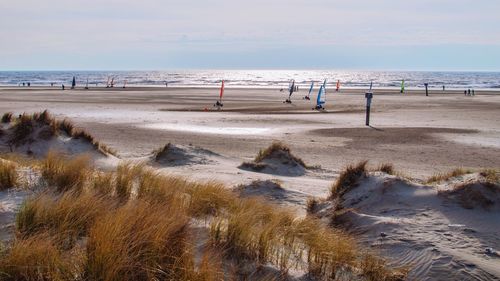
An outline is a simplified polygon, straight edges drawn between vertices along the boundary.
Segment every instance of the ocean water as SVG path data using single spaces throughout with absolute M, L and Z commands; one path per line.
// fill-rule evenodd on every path
M 485 89 L 500 89 L 500 72 L 433 72 L 411 71 L 368 71 L 316 70 L 183 70 L 181 71 L 0 71 L 0 86 L 17 86 L 25 82 L 30 82 L 32 86 L 46 86 L 52 83 L 56 85 L 70 85 L 72 78 L 76 77 L 78 86 L 83 86 L 88 78 L 89 86 L 105 86 L 107 82 L 114 78 L 115 87 L 123 86 L 126 80 L 127 86 L 164 86 L 167 81 L 169 86 L 188 87 L 217 87 L 223 78 L 227 87 L 255 87 L 276 88 L 287 87 L 290 80 L 295 79 L 297 85 L 308 87 L 312 81 L 320 83 L 327 78 L 327 85 L 334 86 L 339 79 L 343 88 L 367 88 L 373 82 L 373 88 L 399 88 L 404 78 L 406 88 L 424 88 L 424 83 L 428 83 L 431 88 L 440 88 L 444 85 L 450 89 L 462 89 L 466 88 Z

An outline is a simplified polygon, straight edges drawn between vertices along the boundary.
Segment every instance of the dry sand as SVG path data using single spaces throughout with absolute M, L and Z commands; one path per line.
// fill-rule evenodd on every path
M 390 257 L 394 266 L 412 266 L 409 278 L 420 280 L 498 280 L 500 276 L 500 257 L 498 252 L 500 243 L 500 224 L 498 219 L 500 214 L 500 189 L 496 190 L 495 195 L 491 196 L 492 204 L 485 207 L 476 202 L 468 208 L 463 207 L 460 200 L 443 195 L 438 191 L 453 190 L 454 184 L 474 181 L 479 175 L 470 174 L 454 178 L 437 186 L 427 186 L 414 183 L 381 173 L 373 173 L 369 177 L 362 179 L 358 186 L 352 189 L 344 196 L 342 205 L 346 211 L 335 219 L 339 226 L 354 234 L 365 244 L 385 255 Z M 485 194 L 489 191 L 486 187 L 477 187 Z
M 325 198 L 340 169 L 347 164 L 367 159 L 374 166 L 384 162 L 393 163 L 397 169 L 419 181 L 433 174 L 459 167 L 476 169 L 500 167 L 500 92 L 476 92 L 476 97 L 465 97 L 462 91 L 434 91 L 428 98 L 422 91 L 411 91 L 403 96 L 391 90 L 376 91 L 372 105 L 372 127 L 364 126 L 365 94 L 358 89 L 327 93 L 326 112 L 312 111 L 314 102 L 302 100 L 303 92 L 296 93 L 292 104 L 283 104 L 286 94 L 274 89 L 226 89 L 223 111 L 215 111 L 212 106 L 218 95 L 218 89 L 188 88 L 147 88 L 68 90 L 33 88 L 0 88 L 0 113 L 11 111 L 16 113 L 41 111 L 47 109 L 59 118 L 69 118 L 79 127 L 84 128 L 101 141 L 117 151 L 122 159 L 149 161 L 154 166 L 168 173 L 183 175 L 193 179 L 222 181 L 229 186 L 249 185 L 255 181 L 279 180 L 284 190 L 260 188 L 257 193 L 304 213 L 306 198 L 313 196 Z M 414 268 L 411 276 L 418 279 L 439 280 L 453 279 L 445 273 L 455 270 L 454 266 L 466 252 L 476 258 L 484 251 L 484 244 L 469 242 L 464 250 L 454 251 L 453 247 L 459 247 L 460 239 L 438 245 L 441 253 L 434 255 L 432 248 L 442 236 L 422 236 L 414 243 L 407 243 L 408 248 L 423 247 L 427 251 L 424 259 L 406 259 Z M 260 149 L 267 147 L 274 140 L 281 140 L 289 144 L 293 152 L 311 166 L 321 166 L 302 173 L 275 174 L 254 172 L 237 168 L 242 162 L 252 160 Z M 469 276 L 473 280 L 494 280 L 499 278 L 500 259 L 488 256 L 488 261 L 477 259 L 467 260 L 467 266 L 475 268 Z M 168 143 L 176 145 L 172 161 L 152 162 L 152 152 Z M 434 229 L 425 223 L 412 223 L 412 227 L 399 227 L 403 237 L 405 229 L 416 228 L 423 233 Z M 405 265 L 404 257 L 393 252 L 392 248 L 385 253 L 398 265 Z M 491 220 L 494 235 L 499 235 L 500 220 Z M 455 224 L 454 218 L 448 216 L 439 229 Z M 438 216 L 444 212 L 438 205 L 431 205 L 436 211 L 430 215 Z M 373 237 L 366 236 L 361 240 L 368 245 L 376 242 Z M 451 259 L 448 263 L 434 261 L 444 257 Z M 376 227 L 379 221 L 373 220 L 373 224 L 364 227 Z M 498 240 L 492 240 L 497 244 L 489 247 L 499 249 Z M 460 215 L 458 221 L 467 221 Z M 473 235 L 471 239 L 481 239 Z

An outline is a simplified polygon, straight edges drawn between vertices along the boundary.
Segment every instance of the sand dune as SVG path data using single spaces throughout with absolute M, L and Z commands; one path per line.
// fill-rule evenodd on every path
M 327 113 L 312 112 L 310 102 L 297 99 L 290 106 L 282 103 L 285 95 L 270 89 L 227 89 L 223 111 L 212 111 L 214 89 L 157 89 L 137 88 L 131 89 L 58 91 L 39 88 L 25 90 L 1 88 L 0 93 L 0 112 L 37 112 L 47 109 L 59 118 L 70 118 L 74 124 L 117 151 L 120 158 L 105 157 L 89 144 L 62 134 L 47 141 L 34 137 L 36 141 L 16 147 L 17 152 L 44 155 L 49 148 L 56 148 L 71 154 L 86 152 L 103 161 L 101 167 L 115 167 L 121 161 L 148 161 L 159 172 L 184 176 L 194 180 L 223 182 L 226 186 L 236 188 L 245 196 L 259 196 L 293 209 L 301 216 L 306 215 L 306 203 L 310 197 L 325 198 L 342 168 L 347 164 L 369 159 L 371 167 L 389 161 L 413 180 L 409 181 L 384 174 L 377 173 L 364 180 L 359 187 L 346 194 L 345 208 L 349 208 L 338 222 L 355 232 L 362 244 L 383 254 L 396 266 L 410 266 L 412 278 L 427 280 L 495 280 L 500 279 L 498 252 L 499 239 L 498 211 L 496 203 L 487 208 L 464 209 L 460 193 L 443 193 L 443 191 L 468 180 L 469 175 L 430 187 L 421 184 L 431 175 L 459 167 L 477 171 L 486 168 L 498 168 L 500 164 L 500 132 L 499 123 L 500 96 L 497 92 L 479 93 L 474 97 L 464 97 L 462 92 L 449 92 L 426 97 L 419 90 L 403 96 L 391 91 L 377 92 L 372 105 L 372 127 L 364 127 L 364 96 L 362 91 L 346 91 L 328 96 Z M 237 168 L 244 162 L 253 162 L 259 149 L 264 149 L 275 140 L 284 141 L 296 155 L 315 169 L 307 169 L 280 157 L 263 161 L 272 167 L 263 171 Z M 27 194 L 1 191 L 0 218 L 12 225 L 13 214 Z M 168 143 L 172 143 L 172 149 L 156 161 L 152 152 Z M 319 214 L 327 215 L 333 212 L 332 204 L 319 202 Z M 6 142 L 9 129 L 4 125 L 2 129 L 8 133 L 1 136 L 4 152 L 10 151 Z M 272 182 L 280 182 L 280 188 L 275 187 Z
M 500 228 L 499 214 L 500 201 L 498 197 L 500 188 L 497 184 L 490 192 L 497 194 L 491 208 L 486 209 L 478 203 L 471 209 L 464 208 L 461 203 L 442 195 L 443 191 L 453 189 L 457 182 L 466 182 L 479 176 L 475 174 L 469 175 L 442 184 L 438 187 L 424 186 L 382 173 L 377 172 L 359 181 L 358 185 L 345 193 L 342 197 L 342 207 L 345 211 L 333 218 L 336 224 L 357 235 L 368 245 L 390 258 L 395 266 L 412 266 L 409 277 L 421 280 L 494 280 L 500 277 L 500 256 L 496 255 L 500 241 L 498 235 Z

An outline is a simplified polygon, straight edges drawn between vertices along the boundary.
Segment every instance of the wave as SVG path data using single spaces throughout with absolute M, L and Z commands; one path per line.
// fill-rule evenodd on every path
M 369 71 L 311 70 L 201 70 L 193 71 L 4 71 L 0 72 L 0 86 L 15 86 L 29 82 L 34 86 L 41 86 L 66 84 L 70 84 L 74 75 L 78 84 L 83 86 L 87 81 L 92 85 L 98 84 L 103 85 L 113 77 L 116 85 L 122 84 L 126 80 L 128 85 L 143 86 L 154 86 L 163 85 L 167 82 L 179 86 L 213 87 L 218 85 L 224 78 L 227 86 L 283 88 L 288 86 L 290 80 L 295 79 L 297 86 L 308 87 L 312 81 L 320 83 L 327 78 L 327 87 L 334 87 L 338 79 L 343 87 L 362 88 L 368 87 L 372 81 L 375 88 L 399 88 L 403 79 L 405 80 L 405 86 L 409 88 L 423 88 L 426 82 L 431 87 L 461 88 L 494 89 L 499 89 L 500 73 L 496 72 L 429 72 L 407 71 Z

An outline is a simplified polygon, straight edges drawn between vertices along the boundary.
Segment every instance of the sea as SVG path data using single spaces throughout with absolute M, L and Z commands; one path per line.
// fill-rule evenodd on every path
M 293 78 L 298 86 L 309 87 L 312 82 L 321 83 L 326 79 L 327 85 L 334 86 L 339 80 L 342 88 L 368 88 L 372 82 L 374 88 L 399 88 L 404 79 L 406 88 L 423 88 L 426 82 L 430 88 L 440 88 L 444 86 L 448 89 L 481 89 L 500 90 L 500 72 L 459 72 L 415 71 L 366 71 L 344 70 L 177 70 L 170 70 L 166 71 L 0 71 L 0 86 L 19 86 L 29 82 L 31 86 L 70 85 L 74 76 L 78 85 L 83 86 L 88 82 L 90 87 L 103 86 L 113 81 L 115 86 L 150 86 L 163 87 L 167 86 L 182 87 L 218 87 L 223 79 L 226 87 L 243 87 L 278 88 L 287 87 Z

